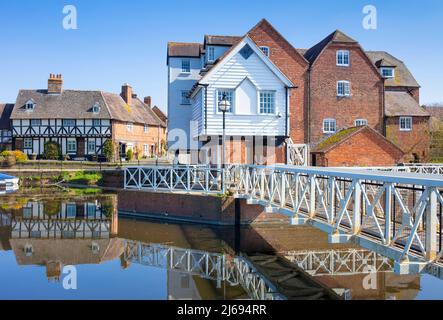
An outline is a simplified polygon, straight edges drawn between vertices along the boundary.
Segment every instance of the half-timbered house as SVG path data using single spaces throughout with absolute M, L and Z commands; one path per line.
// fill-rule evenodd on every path
M 10 117 L 12 110 L 14 106 L 13 104 L 0 104 L 0 151 L 7 150 L 11 148 L 12 144 L 12 133 L 11 128 Z
M 45 142 L 54 141 L 58 143 L 61 149 L 61 153 L 73 159 L 89 158 L 102 155 L 105 141 L 111 139 L 115 146 L 119 146 L 120 154 L 126 154 L 127 149 L 132 149 L 137 156 L 152 156 L 161 153 L 161 145 L 165 138 L 166 124 L 158 118 L 149 106 L 138 99 L 129 85 L 124 84 L 120 95 L 101 91 L 63 90 L 63 81 L 61 75 L 51 75 L 48 81 L 48 88 L 44 90 L 20 90 L 11 116 L 13 143 L 15 149 L 23 151 L 27 154 L 41 156 L 44 152 Z

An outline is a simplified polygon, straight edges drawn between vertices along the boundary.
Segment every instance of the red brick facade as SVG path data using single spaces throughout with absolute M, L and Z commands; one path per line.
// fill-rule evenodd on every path
M 387 117 L 385 121 L 386 131 L 386 137 L 400 148 L 405 153 L 405 157 L 401 160 L 404 162 L 427 162 L 429 157 L 431 140 L 430 131 L 429 117 L 412 117 L 412 131 L 400 131 L 400 117 Z
M 336 120 L 336 127 L 338 130 L 355 126 L 356 119 L 367 119 L 368 125 L 381 133 L 383 132 L 383 120 L 384 112 L 383 107 L 384 81 L 358 44 L 331 44 L 325 48 L 312 66 L 310 86 L 310 143 L 316 144 L 326 136 L 323 132 L 323 121 L 328 118 Z M 336 61 L 336 56 L 337 50 L 350 50 L 350 63 L 349 67 L 338 67 Z M 337 81 L 350 81 L 351 97 L 337 97 Z
M 372 166 L 392 166 L 398 163 L 403 158 L 403 152 L 380 134 L 368 128 L 363 128 L 342 142 L 335 145 L 323 152 L 314 153 L 315 161 L 317 166 L 332 167 Z
M 295 143 L 306 143 L 306 114 L 305 110 L 306 96 L 306 86 L 307 72 L 309 64 L 303 56 L 281 35 L 276 31 L 274 27 L 264 20 L 248 33 L 248 34 L 255 43 L 259 46 L 267 46 L 269 49 L 269 58 L 286 76 L 297 88 L 290 90 L 290 136 Z

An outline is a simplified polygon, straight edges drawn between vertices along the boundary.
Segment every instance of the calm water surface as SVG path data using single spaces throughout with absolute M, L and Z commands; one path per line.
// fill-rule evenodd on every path
M 262 253 L 283 255 L 301 266 L 322 284 L 341 292 L 345 290 L 355 299 L 443 299 L 443 282 L 429 275 L 411 276 L 397 276 L 392 271 L 392 262 L 353 246 L 329 245 L 325 234 L 309 227 L 269 226 L 242 229 L 236 232 L 233 228 L 221 228 L 130 219 L 117 216 L 118 194 L 87 195 L 74 191 L 63 193 L 55 192 L 28 191 L 0 197 L 0 299 L 218 299 L 251 299 L 250 294 L 239 285 L 218 279 L 214 276 L 206 277 L 205 271 L 195 269 L 190 273 L 185 271 L 184 254 L 194 254 L 197 258 L 209 253 L 216 257 L 232 258 L 241 254 Z M 77 276 L 77 290 L 63 289 L 69 274 L 63 274 L 64 266 L 76 266 Z M 379 272 L 367 274 L 373 265 Z M 175 262 L 169 261 L 172 250 L 175 256 Z

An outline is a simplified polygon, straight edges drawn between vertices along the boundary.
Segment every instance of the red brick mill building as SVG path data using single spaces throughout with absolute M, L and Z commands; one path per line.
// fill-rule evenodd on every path
M 232 107 L 226 118 L 226 133 L 230 138 L 227 144 L 227 163 L 291 163 L 289 153 L 293 146 L 308 146 L 310 156 L 306 164 L 336 166 L 364 166 L 391 165 L 401 162 L 424 162 L 428 160 L 430 144 L 429 131 L 429 113 L 419 105 L 420 87 L 403 61 L 384 51 L 366 51 L 358 42 L 338 29 L 309 49 L 298 49 L 290 43 L 267 20 L 262 20 L 243 36 L 216 36 L 206 35 L 203 43 L 182 43 L 172 42 L 168 44 L 168 131 L 182 128 L 191 138 L 187 144 L 178 147 L 182 153 L 188 153 L 190 162 L 196 162 L 195 151 L 201 153 L 208 144 L 221 136 L 222 115 L 217 105 L 223 93 L 230 100 Z M 257 142 L 265 141 L 265 145 L 271 140 L 276 146 L 270 156 L 260 148 Z M 356 150 L 365 154 L 353 162 L 341 155 L 352 154 Z M 211 157 L 216 160 L 222 148 L 219 144 L 217 150 L 211 149 Z M 195 129 L 189 127 L 189 122 L 196 123 Z M 328 145 L 327 157 L 325 153 L 324 145 Z M 333 148 L 339 148 L 340 152 L 333 152 Z M 369 130 L 359 130 L 366 125 Z M 169 147 L 173 145 L 169 136 Z M 349 136 L 350 131 L 356 133 Z

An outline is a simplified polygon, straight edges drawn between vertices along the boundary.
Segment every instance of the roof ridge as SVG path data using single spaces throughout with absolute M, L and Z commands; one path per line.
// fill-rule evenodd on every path
M 111 119 L 115 118 L 114 117 L 112 113 L 104 96 L 103 93 L 107 93 L 103 91 L 100 91 L 100 94 L 105 104 L 105 106 L 109 114 Z

